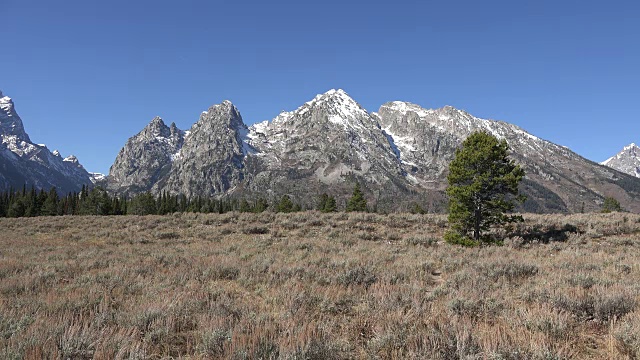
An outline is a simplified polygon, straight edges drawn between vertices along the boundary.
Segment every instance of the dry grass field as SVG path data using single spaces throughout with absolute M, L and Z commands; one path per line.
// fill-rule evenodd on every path
M 56 217 L 0 219 L 0 359 L 217 359 L 640 359 L 640 216 L 629 214 L 529 215 L 501 247 L 461 248 L 441 242 L 447 219 L 440 215 L 333 213 L 304 212 L 288 214 L 175 214 L 171 216 L 121 217 Z

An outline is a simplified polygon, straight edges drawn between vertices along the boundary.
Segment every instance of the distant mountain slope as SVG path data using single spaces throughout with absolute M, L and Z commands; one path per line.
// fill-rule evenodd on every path
M 2 142 L 0 146 L 0 189 L 5 190 L 10 188 L 21 189 L 24 185 L 33 186 L 39 189 L 48 189 L 55 186 L 62 193 L 81 190 L 82 185 L 91 185 L 92 181 L 89 174 L 73 155 L 63 159 L 58 151 L 50 152 L 45 145 L 33 143 L 26 132 L 21 119 L 16 112 L 12 99 L 0 93 L 0 138 Z
M 623 148 L 621 152 L 603 162 L 602 165 L 604 165 L 625 173 L 636 177 L 640 177 L 640 147 L 633 143 Z
M 327 192 L 345 199 L 351 192 L 356 181 L 362 183 L 371 204 L 382 210 L 409 209 L 415 201 L 431 211 L 443 210 L 447 201 L 444 195 L 448 165 L 463 140 L 474 131 L 486 131 L 509 142 L 514 157 L 528 172 L 521 189 L 530 196 L 523 209 L 538 212 L 570 212 L 599 209 L 603 196 L 616 196 L 627 209 L 640 211 L 640 180 L 583 158 L 566 148 L 541 139 L 512 124 L 477 118 L 463 111 L 448 106 L 440 109 L 425 109 L 417 105 L 399 101 L 383 104 L 377 113 L 369 113 L 342 90 L 332 90 L 318 96 L 291 112 L 284 112 L 272 120 L 246 127 L 238 110 L 228 101 L 210 108 L 189 131 L 185 132 L 151 124 L 140 133 L 129 140 L 112 166 L 108 179 L 110 189 L 115 192 L 164 191 L 192 195 L 251 197 L 264 196 L 274 200 L 286 193 L 303 205 L 312 206 L 320 193 Z

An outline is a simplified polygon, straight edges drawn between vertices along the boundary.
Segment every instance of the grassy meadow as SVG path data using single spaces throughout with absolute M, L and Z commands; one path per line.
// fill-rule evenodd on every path
M 193 214 L 189 213 L 164 216 L 77 216 L 0 219 L 0 359 L 429 359 L 640 359 L 640 216 L 631 214 L 524 215 L 526 221 L 506 233 L 504 246 L 464 248 L 442 243 L 447 217 L 436 215 L 301 212 L 288 214 L 261 213 Z

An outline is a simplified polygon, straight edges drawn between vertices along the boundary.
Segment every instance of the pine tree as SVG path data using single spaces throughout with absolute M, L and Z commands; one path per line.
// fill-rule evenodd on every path
M 426 214 L 426 212 L 418 203 L 414 203 L 414 204 L 411 210 L 411 213 L 416 214 Z
M 322 212 L 328 213 L 329 212 L 334 212 L 337 210 L 337 206 L 335 197 L 331 196 L 328 196 L 324 207 L 322 210 Z
M 27 198 L 20 196 L 22 197 L 17 197 L 10 205 L 8 208 L 7 212 L 7 216 L 10 217 L 21 217 L 25 216 L 25 199 Z
M 367 203 L 362 192 L 360 188 L 360 184 L 356 182 L 352 196 L 349 200 L 346 206 L 346 211 L 349 212 L 357 211 L 362 212 L 367 212 Z
M 324 211 L 327 202 L 329 197 L 326 193 L 322 193 L 318 201 L 318 203 L 316 207 L 316 210 L 320 211 Z
M 605 197 L 602 207 L 602 208 L 601 212 L 606 213 L 615 212 L 619 212 L 623 211 L 621 205 L 618 200 L 612 197 Z
M 261 197 L 260 199 L 259 197 L 255 204 L 252 212 L 259 213 L 266 211 L 269 207 L 269 204 L 267 200 Z
M 41 214 L 45 216 L 53 216 L 58 215 L 59 198 L 56 190 L 54 186 L 53 188 L 51 188 L 43 202 Z
M 26 195 L 25 202 L 24 201 L 25 206 L 24 217 L 34 217 L 39 215 L 39 211 L 38 204 L 37 194 L 36 190 L 34 186 L 32 186 L 30 192 Z
M 156 202 L 154 196 L 149 192 L 144 192 L 146 193 L 139 194 L 131 199 L 131 201 L 127 209 L 127 214 L 138 215 L 149 215 L 157 213 Z
M 277 212 L 289 213 L 294 211 L 294 205 L 289 196 L 284 194 L 277 206 L 276 211 Z
M 2 192 L 4 193 L 0 194 L 0 217 L 6 217 L 7 208 L 8 202 L 8 193 L 6 192 Z
M 251 212 L 251 207 L 249 203 L 246 199 L 242 199 L 240 203 L 239 211 L 242 212 Z
M 524 201 L 524 196 L 518 194 L 518 185 L 524 176 L 524 171 L 508 157 L 508 146 L 505 140 L 500 141 L 495 137 L 485 132 L 477 132 L 470 135 L 456 151 L 455 157 L 449 168 L 447 195 L 449 196 L 449 219 L 450 229 L 444 237 L 448 242 L 469 245 L 473 245 L 489 240 L 484 233 L 493 226 L 500 226 L 507 222 L 521 220 L 521 217 L 508 216 L 504 213 L 514 210 L 515 200 Z

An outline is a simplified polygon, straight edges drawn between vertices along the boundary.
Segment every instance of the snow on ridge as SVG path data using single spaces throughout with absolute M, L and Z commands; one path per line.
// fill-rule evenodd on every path
M 90 181 L 94 184 L 100 181 L 102 181 L 106 179 L 106 175 L 101 173 L 93 172 L 89 172 L 90 177 Z
M 545 141 L 540 138 L 529 133 L 516 125 L 495 120 L 487 119 L 474 116 L 465 111 L 448 105 L 438 110 L 426 109 L 416 104 L 399 101 L 393 101 L 386 106 L 390 108 L 403 113 L 412 112 L 416 113 L 421 118 L 428 117 L 430 119 L 436 115 L 434 121 L 430 121 L 432 125 L 436 125 L 439 129 L 450 131 L 459 126 L 469 132 L 477 130 L 483 130 L 488 132 L 500 139 L 504 139 L 509 132 L 516 134 L 534 141 Z M 448 122 L 450 124 L 442 124 Z
M 435 110 L 426 110 L 418 105 L 399 101 L 394 101 L 383 105 L 387 110 L 398 111 L 404 114 L 412 112 L 418 115 L 421 121 L 442 131 L 448 133 L 456 134 L 463 137 L 470 134 L 475 131 L 485 131 L 499 139 L 503 139 L 508 140 L 511 146 L 528 148 L 537 153 L 543 151 L 546 146 L 556 146 L 558 151 L 562 150 L 564 154 L 571 149 L 557 145 L 531 134 L 514 124 L 496 120 L 480 118 L 472 115 L 465 111 L 450 106 L 446 106 Z
M 634 153 L 631 155 L 635 155 L 640 159 L 640 154 L 636 155 L 636 152 L 639 151 L 640 153 L 640 149 L 635 143 L 631 143 L 623 148 L 624 149 L 615 155 L 600 163 L 601 165 L 610 166 L 611 163 L 616 160 L 620 160 L 624 158 L 630 152 Z
M 294 110 L 288 112 L 283 110 L 278 116 L 273 119 L 270 123 L 274 124 L 286 122 L 294 116 L 302 116 L 309 112 L 316 106 L 327 105 L 329 114 L 328 120 L 333 123 L 345 126 L 347 126 L 352 122 L 348 121 L 356 114 L 361 114 L 369 117 L 368 112 L 364 109 L 342 89 L 332 89 L 324 93 L 316 95 L 312 100 L 306 102 L 301 106 Z M 269 123 L 267 120 L 267 124 L 263 126 L 265 130 Z
M 264 120 L 264 121 L 257 123 L 251 126 L 256 130 L 256 132 L 264 133 L 269 123 L 269 121 L 268 120 Z
M 37 150 L 39 150 L 37 146 L 31 143 L 18 138 L 18 136 L 14 135 L 2 135 L 0 138 L 2 139 L 2 143 L 12 152 L 21 157 L 32 153 Z
M 426 109 L 419 105 L 408 102 L 398 101 L 393 101 L 383 105 L 391 109 L 405 114 L 409 112 L 414 112 L 420 117 L 424 117 L 430 114 L 436 113 L 434 109 Z
M 13 107 L 12 99 L 6 96 L 4 97 L 0 97 L 0 110 L 1 110 L 7 113 L 8 116 L 11 116 L 11 111 Z
M 69 155 L 69 156 L 63 159 L 63 161 L 68 162 L 74 163 L 78 163 L 79 162 L 76 156 L 72 155 Z
M 609 165 L 613 160 L 617 158 L 618 155 L 614 155 L 616 156 L 611 157 L 604 161 L 599 164 L 606 166 L 610 166 Z

